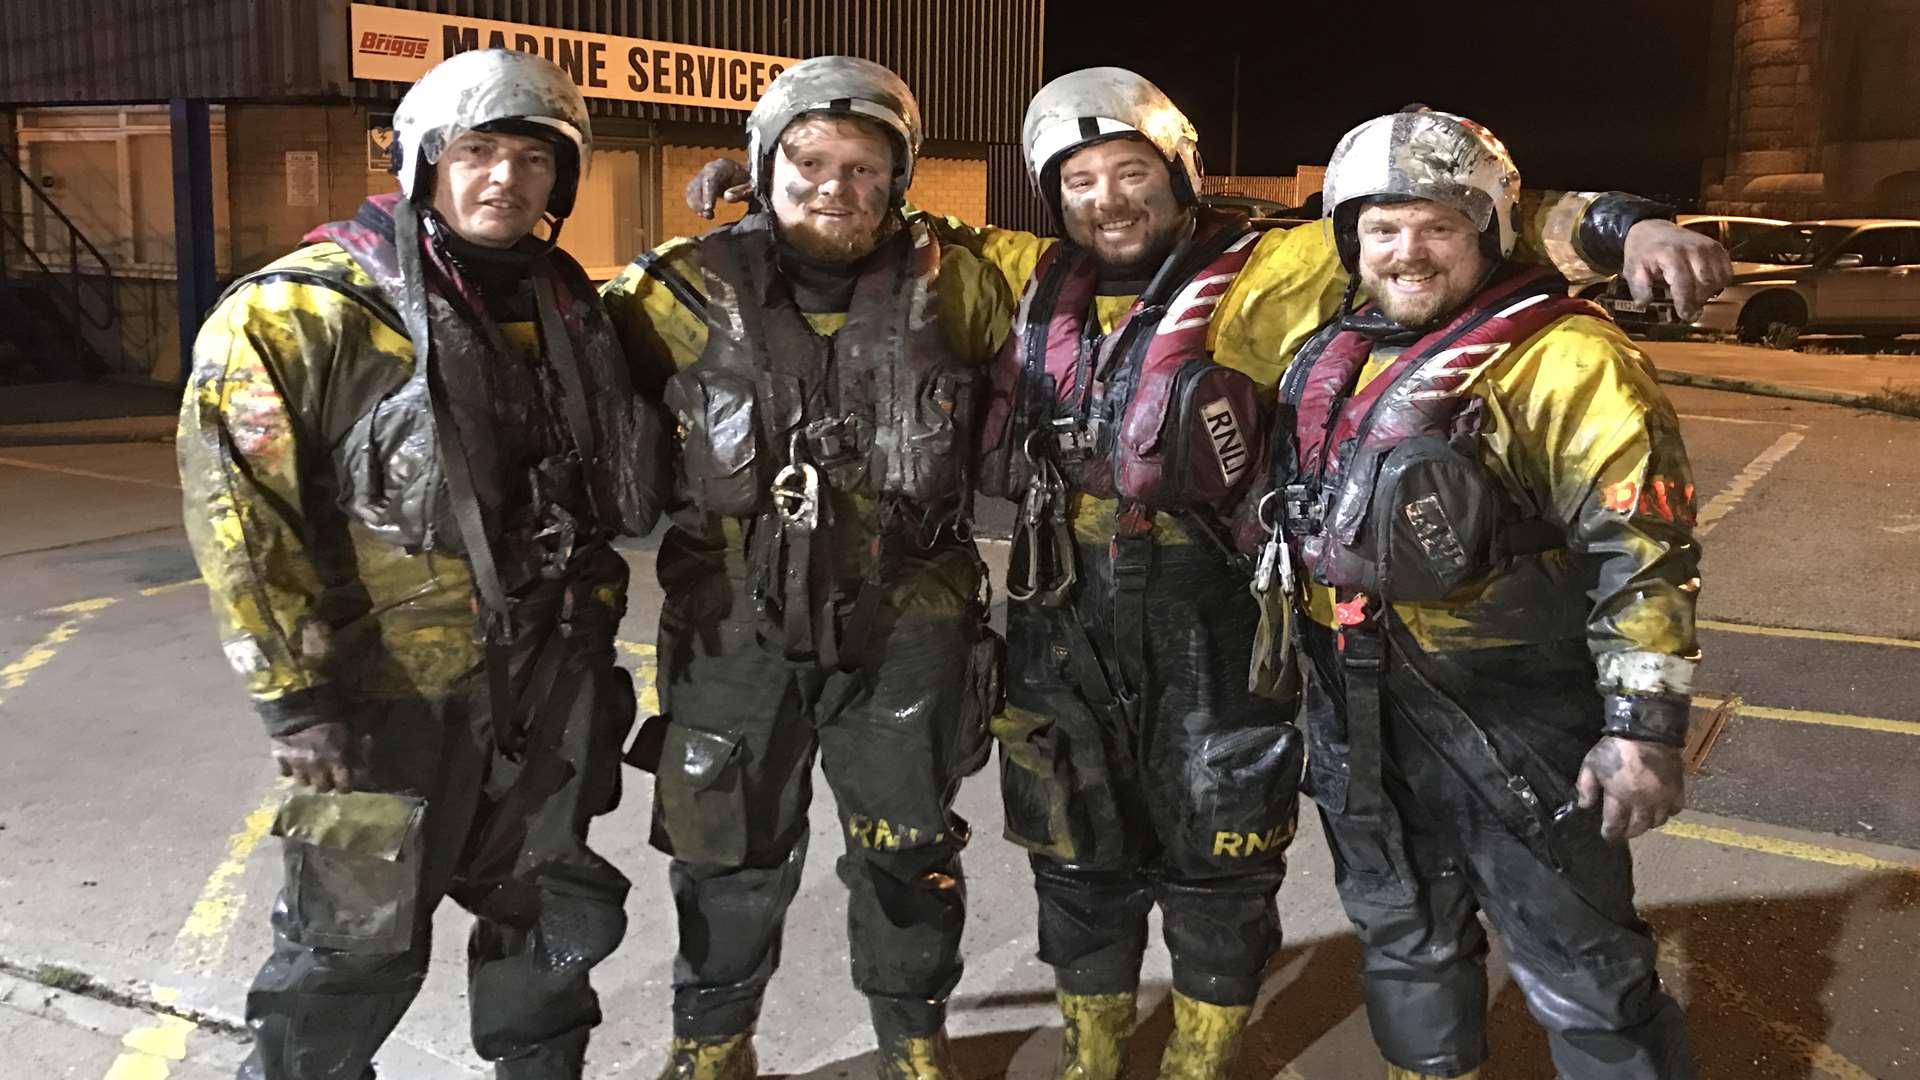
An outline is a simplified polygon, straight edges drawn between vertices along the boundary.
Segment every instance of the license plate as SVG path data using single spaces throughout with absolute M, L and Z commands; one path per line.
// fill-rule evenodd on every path
M 1630 299 L 1609 299 L 1606 303 L 1609 308 L 1618 311 L 1634 313 L 1647 313 L 1650 305 L 1639 301 Z

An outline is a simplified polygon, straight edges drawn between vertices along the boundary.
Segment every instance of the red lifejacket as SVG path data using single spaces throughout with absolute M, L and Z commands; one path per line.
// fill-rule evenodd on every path
M 1294 468 L 1285 492 L 1287 532 L 1309 574 L 1324 585 L 1401 599 L 1436 599 L 1506 556 L 1558 546 L 1538 522 L 1509 521 L 1504 500 L 1476 457 L 1482 402 L 1468 391 L 1478 377 L 1514 348 L 1569 314 L 1607 318 L 1595 304 L 1567 296 L 1565 280 L 1547 268 L 1524 268 L 1500 274 L 1449 321 L 1410 344 L 1362 389 L 1351 390 L 1376 346 L 1372 336 L 1336 324 L 1304 345 L 1281 384 L 1280 399 L 1292 433 Z
M 1034 456 L 1048 455 L 1073 489 L 1098 497 L 1124 497 L 1156 510 L 1228 505 L 1253 472 L 1261 415 L 1258 391 L 1251 378 L 1213 362 L 1205 347 L 1213 311 L 1245 264 L 1259 235 L 1237 216 L 1202 209 L 1191 237 L 1170 256 L 1121 322 L 1097 342 L 1090 333 L 1100 269 L 1090 254 L 1066 242 L 1044 251 L 1021 297 L 1012 331 L 993 368 L 978 474 L 980 489 L 990 496 L 1019 498 L 1030 484 Z

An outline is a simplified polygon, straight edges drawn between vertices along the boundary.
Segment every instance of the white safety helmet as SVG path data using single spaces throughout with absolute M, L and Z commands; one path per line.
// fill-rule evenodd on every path
M 461 52 L 439 63 L 419 79 L 402 98 L 394 116 L 395 168 L 402 190 L 417 204 L 431 199 L 433 166 L 447 147 L 469 130 L 498 131 L 543 138 L 555 144 L 557 151 L 557 176 L 546 210 L 555 218 L 565 218 L 572 210 L 580 179 L 586 174 L 591 158 L 591 131 L 585 100 L 570 78 L 556 65 L 535 55 L 501 48 Z
M 1167 163 L 1176 196 L 1184 206 L 1196 204 L 1203 175 L 1196 130 L 1184 113 L 1153 83 L 1133 71 L 1116 67 L 1093 67 L 1062 75 L 1042 87 L 1029 104 L 1023 127 L 1023 148 L 1028 169 L 1039 195 L 1058 217 L 1060 213 L 1059 168 L 1066 158 L 1083 147 L 1113 138 L 1130 136 L 1143 138 L 1157 149 Z
M 770 196 L 772 156 L 788 126 L 803 116 L 821 114 L 863 117 L 880 123 L 897 141 L 892 186 L 893 201 L 898 205 L 911 184 L 914 165 L 925 135 L 920 110 L 912 91 L 898 75 L 881 65 L 860 58 L 836 55 L 810 58 L 782 71 L 771 83 L 747 119 L 749 172 L 753 190 L 763 201 Z
M 1516 242 L 1515 212 L 1522 178 L 1505 146 L 1486 128 L 1458 115 L 1419 108 L 1374 118 L 1352 129 L 1339 141 L 1327 167 L 1323 185 L 1324 215 L 1331 219 L 1340 256 L 1349 272 L 1355 272 L 1358 262 L 1357 218 L 1369 200 L 1430 200 L 1458 210 L 1481 232 L 1484 250 L 1497 262 L 1511 254 Z

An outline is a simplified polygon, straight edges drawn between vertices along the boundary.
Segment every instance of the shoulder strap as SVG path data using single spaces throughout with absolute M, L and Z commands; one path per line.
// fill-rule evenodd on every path
M 684 276 L 667 264 L 657 251 L 649 251 L 635 258 L 633 264 L 641 273 L 656 278 L 684 306 L 694 313 L 706 316 L 709 301 Z

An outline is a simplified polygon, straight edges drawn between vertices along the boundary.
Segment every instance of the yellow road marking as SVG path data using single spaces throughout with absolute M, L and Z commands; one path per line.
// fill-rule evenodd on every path
M 236 885 L 247 861 L 271 825 L 284 791 L 285 783 L 273 787 L 227 842 L 227 856 L 206 879 L 200 896 L 175 939 L 170 955 L 176 964 L 201 974 L 211 971 L 224 951 L 227 937 L 245 897 Z M 171 1062 L 185 1061 L 188 1038 L 198 1030 L 197 1023 L 177 1016 L 163 1015 L 129 1032 L 123 1039 L 124 1049 L 116 1058 L 102 1080 L 166 1080 L 171 1074 Z M 181 997 L 177 989 L 157 985 L 150 989 L 154 1000 L 163 1007 L 173 1005 Z
M 1916 649 L 1920 649 L 1920 641 L 1905 639 L 1796 628 L 1762 626 L 1701 619 L 1696 621 L 1697 627 L 1716 631 L 1752 635 L 1841 642 Z
M 162 488 L 171 491 L 179 491 L 178 482 L 165 482 L 51 465 L 9 457 L 0 457 L 0 465 L 59 474 Z
M 632 670 L 638 706 L 643 716 L 658 714 L 661 709 L 657 681 L 657 649 L 655 645 L 621 640 L 616 642 L 617 648 L 623 653 L 641 658 Z
M 112 598 L 97 598 L 50 609 L 49 613 L 70 614 L 75 617 L 62 621 L 32 646 L 18 659 L 0 669 L 0 704 L 4 703 L 7 694 L 24 686 L 33 673 L 54 659 L 63 645 L 77 634 L 80 626 L 94 614 L 115 602 Z
M 1680 821 L 1671 821 L 1656 830 L 1664 835 L 1707 842 L 1794 859 L 1842 867 L 1920 876 L 1920 865 L 1890 861 L 1859 853 L 1802 842 L 1743 833 L 1723 828 Z
M 1920 722 L 1805 710 L 1788 709 L 1742 704 L 1735 716 L 1741 718 L 1763 719 L 1874 731 L 1905 735 L 1920 735 Z M 1710 695 L 1694 695 L 1693 702 L 1696 706 L 1710 709 L 1722 703 L 1724 699 Z
M 244 820 L 241 827 L 227 840 L 227 857 L 207 878 L 200 896 L 175 940 L 173 954 L 176 959 L 199 971 L 210 970 L 218 960 L 244 897 L 238 886 L 238 879 L 254 849 L 270 828 L 283 794 L 282 787 L 276 786 Z
M 142 597 L 154 597 L 196 585 L 204 584 L 204 580 L 200 576 L 191 579 L 158 586 L 143 588 L 138 591 Z

